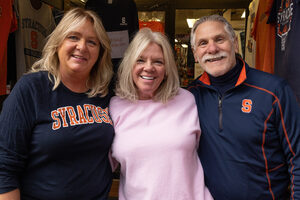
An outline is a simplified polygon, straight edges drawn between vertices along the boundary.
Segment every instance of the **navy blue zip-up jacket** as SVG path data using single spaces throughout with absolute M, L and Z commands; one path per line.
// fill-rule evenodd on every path
M 202 132 L 198 153 L 204 169 L 205 177 L 205 182 L 213 196 L 217 200 L 245 200 L 300 199 L 300 110 L 295 97 L 286 81 L 273 75 L 251 68 L 242 61 L 243 66 L 234 88 L 227 90 L 222 96 L 210 83 L 209 76 L 205 72 L 187 88 L 195 95 Z

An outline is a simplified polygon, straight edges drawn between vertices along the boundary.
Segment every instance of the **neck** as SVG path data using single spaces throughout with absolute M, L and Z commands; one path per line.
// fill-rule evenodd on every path
M 138 92 L 138 96 L 139 98 L 137 99 L 142 100 L 148 100 L 152 99 L 154 95 L 152 93 L 146 94 Z
M 88 89 L 87 82 L 87 78 L 82 78 L 66 77 L 62 77 L 61 80 L 64 85 L 70 90 L 73 92 L 78 93 L 83 93 L 87 92 L 89 88 Z
M 210 79 L 212 85 L 216 87 L 221 94 L 222 94 L 225 92 L 229 89 L 234 87 L 239 77 L 241 70 L 243 66 L 240 64 L 239 60 L 237 60 L 236 65 L 229 71 L 225 74 L 221 76 L 217 77 L 214 77 L 209 75 Z

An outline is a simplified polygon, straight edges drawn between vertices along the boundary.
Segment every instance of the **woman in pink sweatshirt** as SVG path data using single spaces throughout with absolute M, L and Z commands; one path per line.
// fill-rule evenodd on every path
M 110 103 L 110 113 L 114 123 L 115 136 L 112 148 L 112 157 L 121 164 L 120 173 L 119 200 L 209 200 L 213 198 L 205 185 L 203 170 L 197 154 L 197 147 L 201 133 L 195 101 L 193 95 L 184 89 L 180 88 L 178 74 L 171 47 L 166 37 L 145 27 L 138 32 L 125 53 L 123 60 L 119 68 L 115 92 L 117 96 L 113 97 Z

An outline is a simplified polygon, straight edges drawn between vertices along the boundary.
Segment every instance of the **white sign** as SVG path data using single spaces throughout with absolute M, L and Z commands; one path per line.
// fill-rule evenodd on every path
M 129 37 L 128 30 L 123 30 L 125 31 L 119 31 L 107 32 L 109 38 L 111 42 L 111 46 L 112 50 L 111 54 L 112 58 L 122 58 L 124 54 L 124 53 L 127 48 L 129 44 Z

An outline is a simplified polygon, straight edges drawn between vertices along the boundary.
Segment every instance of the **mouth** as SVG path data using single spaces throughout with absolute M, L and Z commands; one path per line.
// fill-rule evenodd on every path
M 141 76 L 143 75 L 139 76 L 143 79 L 148 80 L 154 80 L 156 78 L 148 76 Z
M 213 62 L 221 60 L 227 57 L 223 56 L 219 56 L 221 57 L 217 57 L 205 59 L 205 62 Z
M 72 57 L 77 59 L 84 60 L 88 60 L 84 57 L 79 55 L 72 55 Z

